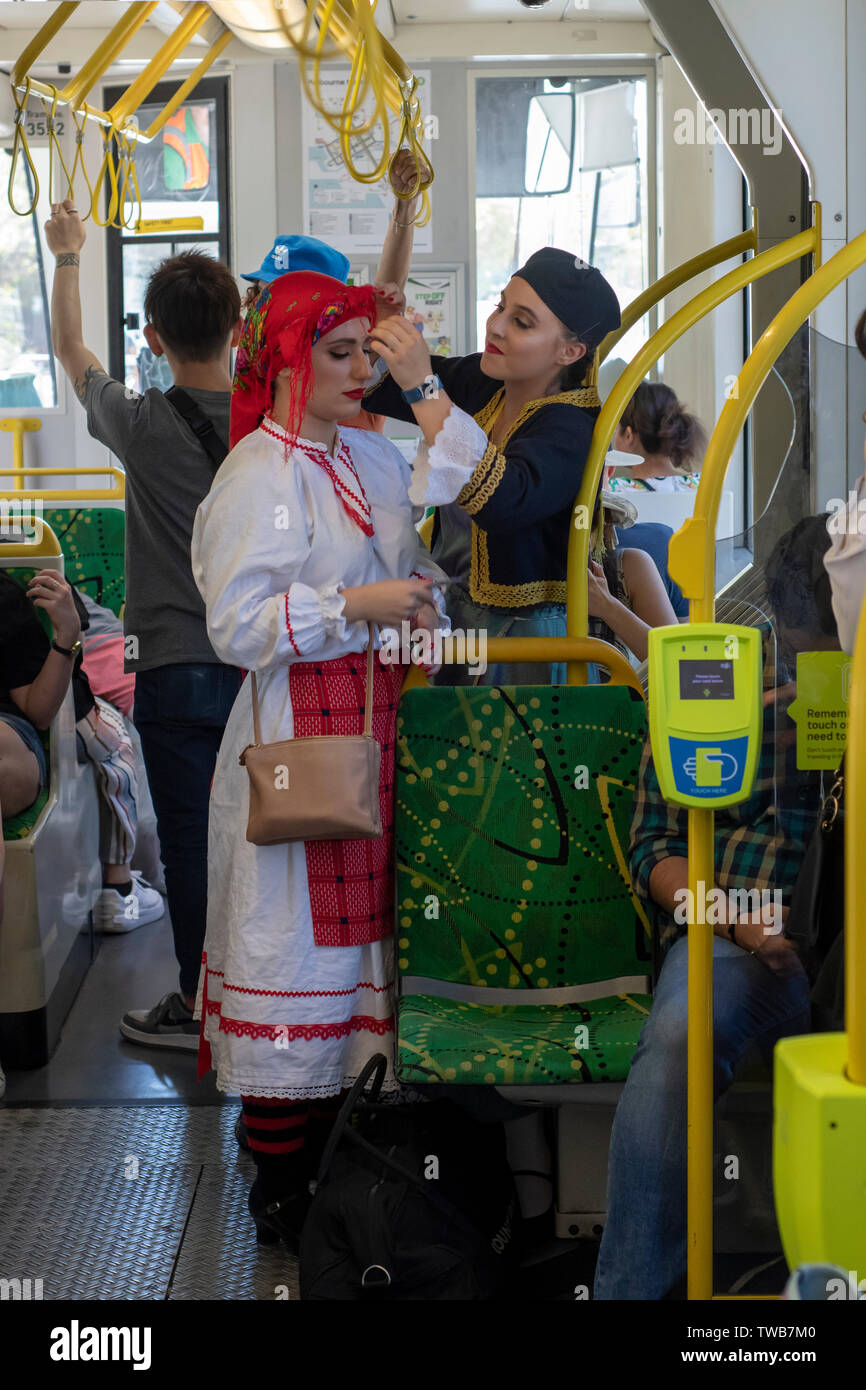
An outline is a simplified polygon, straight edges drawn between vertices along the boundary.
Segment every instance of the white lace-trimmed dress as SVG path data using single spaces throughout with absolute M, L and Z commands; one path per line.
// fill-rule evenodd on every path
M 207 933 L 195 1015 L 203 1018 L 202 1065 L 206 1070 L 208 1046 L 220 1090 L 290 1100 L 333 1095 L 352 1083 L 374 1052 L 391 1054 L 393 1037 L 393 902 L 381 856 L 393 858 L 393 840 L 299 843 L 261 847 L 247 842 L 248 775 L 237 759 L 253 738 L 250 681 L 245 680 L 230 716 L 216 766 L 210 802 Z M 314 733 L 360 733 L 365 674 L 366 623 L 346 624 L 340 590 L 387 579 L 443 576 L 414 530 L 408 493 L 409 469 L 396 447 L 377 433 L 341 429 L 333 458 L 324 447 L 301 439 L 289 455 L 285 431 L 268 420 L 229 453 L 196 517 L 192 546 L 193 573 L 206 605 L 209 637 L 220 660 L 257 672 L 262 738 L 268 742 Z M 374 732 L 383 744 L 383 765 L 393 766 L 395 707 L 403 672 L 375 664 Z M 369 914 L 371 939 L 363 940 L 374 876 L 387 894 Z M 347 933 L 364 944 L 316 944 L 344 939 Z

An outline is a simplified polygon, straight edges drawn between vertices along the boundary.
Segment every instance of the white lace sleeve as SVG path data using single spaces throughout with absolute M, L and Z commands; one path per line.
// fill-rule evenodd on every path
M 860 615 L 866 589 L 866 538 L 864 534 L 863 513 L 866 508 L 866 486 L 862 477 L 855 491 L 851 491 L 846 502 L 841 499 L 833 499 L 827 525 L 831 543 L 824 557 L 824 565 L 830 579 L 833 611 L 837 621 L 840 645 L 849 654 L 853 652 Z
M 470 479 L 488 447 L 488 437 L 471 416 L 453 404 L 432 446 L 422 438 L 413 465 L 413 473 L 409 496 L 414 505 L 442 505 L 453 501 Z

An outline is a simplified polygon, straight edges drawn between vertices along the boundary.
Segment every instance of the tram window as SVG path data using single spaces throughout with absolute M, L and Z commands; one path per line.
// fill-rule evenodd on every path
M 144 339 L 143 301 L 147 280 L 159 261 L 192 247 L 227 261 L 228 257 L 228 117 L 227 84 L 223 78 L 200 82 L 190 100 L 182 104 L 152 142 L 137 146 L 135 163 L 141 201 L 141 220 L 158 222 L 199 216 L 203 222 L 200 230 L 156 228 L 153 235 L 135 233 L 134 222 L 139 217 L 137 204 L 127 202 L 122 212 L 128 227 L 110 230 L 108 241 L 109 291 L 109 353 L 111 374 L 139 392 L 154 386 L 166 390 L 173 382 L 165 359 L 153 356 Z M 157 116 L 180 84 L 160 84 L 137 114 L 142 131 Z M 105 92 L 109 104 L 119 96 L 122 89 Z
M 604 273 L 625 305 L 649 284 L 647 81 L 644 76 L 532 76 L 526 74 L 476 77 L 476 345 L 483 343 L 484 326 L 510 276 L 535 251 L 546 245 L 569 247 Z M 624 336 L 616 351 L 629 359 L 648 337 L 648 323 L 644 317 Z
M 0 211 L 0 408 L 54 408 L 57 404 L 57 391 L 53 357 L 50 345 L 49 290 L 45 273 L 45 260 L 40 223 L 40 206 L 30 216 L 17 216 L 4 196 Z M 24 160 L 19 158 L 13 191 L 16 207 L 28 207 L 33 195 L 32 176 Z M 48 149 L 36 147 L 31 150 L 40 184 L 42 209 L 47 201 L 48 171 Z M 0 185 L 5 190 L 8 184 L 12 149 L 5 148 L 0 151 Z

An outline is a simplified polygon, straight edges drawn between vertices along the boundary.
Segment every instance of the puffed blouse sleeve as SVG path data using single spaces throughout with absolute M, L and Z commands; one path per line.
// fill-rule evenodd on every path
M 830 579 L 833 611 L 837 622 L 840 643 L 844 652 L 853 653 L 860 614 L 866 593 L 866 537 L 863 533 L 862 517 L 866 507 L 866 481 L 861 477 L 856 491 L 852 491 L 847 502 L 829 514 L 827 525 L 831 544 L 824 556 L 824 564 Z
M 298 578 L 311 549 L 312 522 L 294 462 L 286 461 L 250 436 L 233 449 L 220 469 L 211 491 L 200 505 L 194 523 L 191 552 L 193 575 L 205 604 L 209 639 L 219 659 L 228 664 L 258 671 L 312 657 L 328 639 L 345 640 L 347 633 L 341 582 L 315 589 Z
M 456 502 L 487 532 L 514 532 L 558 513 L 575 503 L 592 437 L 595 416 L 587 410 L 564 401 L 542 406 L 514 433 L 503 448 L 490 442 L 473 419 L 453 406 L 431 446 L 422 441 L 414 462 L 411 498 L 416 505 Z

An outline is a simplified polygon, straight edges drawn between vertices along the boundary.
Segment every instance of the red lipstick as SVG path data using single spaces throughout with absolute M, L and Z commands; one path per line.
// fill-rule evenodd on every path
M 504 355 L 501 349 L 490 343 L 485 344 L 485 352 L 492 355 Z
M 342 394 L 353 400 L 360 400 L 364 398 L 366 388 L 361 388 L 351 391 L 347 391 Z

